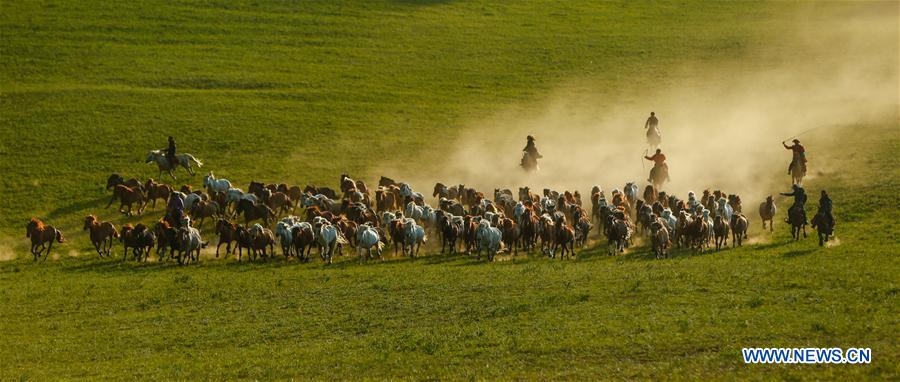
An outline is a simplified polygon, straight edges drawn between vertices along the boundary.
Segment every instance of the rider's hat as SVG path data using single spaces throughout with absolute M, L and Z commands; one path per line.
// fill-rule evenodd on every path
M 794 143 L 798 143 L 800 142 L 799 139 L 793 139 L 792 143 L 793 142 Z
M 535 139 L 533 136 L 529 135 L 527 136 L 527 140 L 532 141 L 536 140 Z

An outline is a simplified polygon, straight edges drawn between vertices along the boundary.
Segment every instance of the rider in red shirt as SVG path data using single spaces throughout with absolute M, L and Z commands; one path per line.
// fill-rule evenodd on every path
M 801 165 L 804 172 L 806 171 L 806 165 L 805 148 L 801 145 L 799 139 L 793 139 L 793 145 L 789 146 L 784 142 L 782 142 L 784 147 L 789 150 L 792 150 L 793 155 L 788 167 L 788 174 L 791 175 L 791 167 L 795 162 L 799 160 Z
M 655 162 L 653 169 L 651 169 L 650 179 L 648 179 L 648 182 L 653 182 L 654 175 L 656 171 L 665 171 L 666 180 L 669 180 L 667 163 L 665 163 L 666 157 L 661 151 L 661 149 L 657 149 L 654 155 L 650 156 L 645 156 L 645 159 Z
M 652 156 L 645 156 L 645 159 L 653 161 L 656 165 L 663 165 L 666 159 L 665 155 L 661 153 L 661 149 L 657 149 L 655 154 Z

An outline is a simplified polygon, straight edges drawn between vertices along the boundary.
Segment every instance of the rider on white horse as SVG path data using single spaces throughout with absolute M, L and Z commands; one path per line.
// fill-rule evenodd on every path
M 655 112 L 651 112 L 650 116 L 648 118 L 645 123 L 646 136 L 647 134 L 648 138 L 652 133 L 656 133 L 656 135 L 659 135 L 658 124 L 658 120 L 656 116 L 655 117 Z

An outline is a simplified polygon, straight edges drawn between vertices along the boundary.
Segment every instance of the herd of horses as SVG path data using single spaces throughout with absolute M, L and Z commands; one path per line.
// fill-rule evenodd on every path
M 464 253 L 493 260 L 498 253 L 538 252 L 549 257 L 573 258 L 576 248 L 584 248 L 595 226 L 600 240 L 606 240 L 609 254 L 622 253 L 639 237 L 649 242 L 656 258 L 666 258 L 673 247 L 702 251 L 727 247 L 730 237 L 732 247 L 743 245 L 749 224 L 738 195 L 706 190 L 699 196 L 690 191 L 685 200 L 648 185 L 642 191 L 632 182 L 607 194 L 599 185 L 591 188 L 589 205 L 584 204 L 580 192 L 545 189 L 536 194 L 528 187 L 520 187 L 515 193 L 508 189 L 494 189 L 492 194 L 461 185 L 435 184 L 430 197 L 437 203 L 431 206 L 424 195 L 407 184 L 383 176 L 373 190 L 365 182 L 341 175 L 338 189 L 308 185 L 304 188 L 284 184 L 251 182 L 246 192 L 209 172 L 203 179 L 203 188 L 195 190 L 189 184 L 176 188 L 149 178 L 143 182 L 113 174 L 108 177 L 106 187 L 113 194 L 106 208 L 118 201 L 118 211 L 126 215 L 141 214 L 148 208 L 155 209 L 160 198 L 166 207 L 162 217 L 151 224 L 127 224 L 119 230 L 112 222 L 101 221 L 93 215 L 84 217 L 84 226 L 99 257 L 110 257 L 115 240 L 122 242 L 124 261 L 130 253 L 134 260 L 145 262 L 154 250 L 160 260 L 174 260 L 181 264 L 199 261 L 200 251 L 210 243 L 201 236 L 207 220 L 217 239 L 215 256 L 219 258 L 223 244 L 225 256 L 236 254 L 240 262 L 246 253 L 250 260 L 275 256 L 277 246 L 285 258 L 295 257 L 307 262 L 314 247 L 322 260 L 329 263 L 347 247 L 356 248 L 361 259 L 383 258 L 383 249 L 391 245 L 394 253 L 415 258 L 430 236 L 439 238 L 442 253 Z M 65 242 L 61 231 L 33 217 L 26 226 L 34 260 L 48 256 L 53 244 Z M 763 229 L 774 230 L 775 203 L 771 195 L 758 206 Z M 805 237 L 805 221 L 792 222 L 795 240 L 802 228 Z M 171 207 L 176 197 L 184 209 Z

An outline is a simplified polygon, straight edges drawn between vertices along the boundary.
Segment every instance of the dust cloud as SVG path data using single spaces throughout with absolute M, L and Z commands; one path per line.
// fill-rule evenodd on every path
M 7 246 L 0 244 L 0 262 L 11 261 L 16 259 L 17 255 L 15 251 L 11 248 Z M 4 240 L 0 240 L 0 242 L 9 242 L 7 238 L 2 239 Z
M 896 3 L 886 5 L 887 12 L 875 7 L 847 15 L 823 15 L 813 7 L 796 18 L 792 25 L 795 35 L 779 37 L 778 50 L 750 52 L 743 62 L 717 63 L 715 67 L 694 66 L 672 69 L 682 73 L 672 86 L 649 92 L 624 92 L 614 97 L 602 97 L 561 87 L 537 105 L 515 105 L 485 120 L 468 123 L 470 134 L 462 134 L 448 160 L 426 175 L 397 174 L 396 179 L 410 182 L 418 191 L 429 194 L 435 181 L 473 186 L 487 194 L 495 188 L 511 188 L 528 185 L 536 192 L 545 187 L 557 190 L 579 190 L 585 195 L 594 184 L 607 191 L 633 181 L 643 188 L 652 164 L 642 158 L 647 147 L 643 125 L 651 110 L 657 114 L 662 135 L 661 148 L 668 159 L 671 181 L 662 190 L 685 197 L 688 190 L 719 189 L 741 195 L 748 207 L 777 190 L 787 191 L 791 182 L 785 171 L 792 154 L 781 146 L 781 141 L 813 128 L 808 134 L 828 134 L 832 127 L 854 125 L 896 123 L 900 99 L 898 79 L 898 27 Z M 542 158 L 539 173 L 527 174 L 518 167 L 527 134 L 535 135 Z M 826 154 L 807 147 L 811 167 Z

